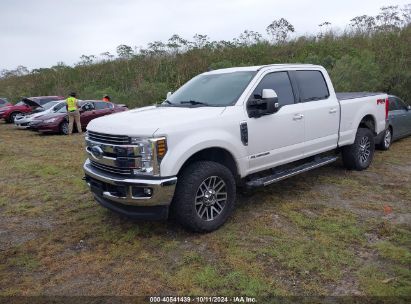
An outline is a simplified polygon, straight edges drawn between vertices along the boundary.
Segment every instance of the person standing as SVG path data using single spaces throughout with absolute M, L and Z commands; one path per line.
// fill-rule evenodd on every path
M 68 131 L 68 135 L 71 135 L 72 133 L 74 121 L 76 122 L 77 129 L 78 133 L 82 134 L 82 131 L 80 119 L 80 113 L 78 105 L 78 101 L 76 97 L 76 93 L 72 92 L 66 100 L 66 105 L 68 113 L 69 125 Z

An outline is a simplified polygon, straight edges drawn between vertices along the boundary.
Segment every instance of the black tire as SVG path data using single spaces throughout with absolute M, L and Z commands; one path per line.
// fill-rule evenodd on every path
M 12 113 L 11 113 L 7 122 L 10 123 L 14 123 L 15 117 L 19 114 L 21 113 L 19 112 L 14 112 Z
M 68 121 L 64 120 L 60 125 L 60 130 L 61 134 L 68 135 Z
M 350 170 L 354 170 L 361 171 L 367 169 L 371 163 L 374 155 L 375 146 L 374 136 L 370 129 L 364 128 L 358 128 L 354 143 L 352 145 L 344 147 L 342 150 L 342 157 L 343 163 L 346 168 Z
M 383 135 L 382 136 L 380 143 L 377 145 L 378 149 L 383 150 L 387 150 L 390 148 L 392 141 L 392 131 L 391 127 L 390 127 L 385 130 Z
M 236 184 L 232 173 L 228 168 L 218 163 L 210 161 L 199 161 L 191 164 L 185 168 L 178 178 L 175 194 L 172 204 L 172 216 L 184 227 L 192 231 L 199 232 L 210 232 L 218 228 L 225 223 L 233 211 L 235 206 L 236 194 Z M 223 193 L 226 193 L 225 197 Z

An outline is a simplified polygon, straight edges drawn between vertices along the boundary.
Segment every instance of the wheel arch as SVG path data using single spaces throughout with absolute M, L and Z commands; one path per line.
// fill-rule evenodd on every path
M 372 131 L 374 135 L 377 135 L 377 130 L 376 119 L 373 115 L 369 114 L 368 114 L 362 118 L 359 124 L 357 129 L 360 128 L 366 128 Z
M 207 160 L 216 162 L 227 167 L 231 172 L 236 180 L 240 178 L 239 168 L 237 163 L 234 157 L 231 152 L 224 148 L 220 147 L 210 147 L 198 151 L 191 155 L 183 164 L 180 168 L 177 175 L 179 175 L 187 166 L 196 161 L 203 161 Z

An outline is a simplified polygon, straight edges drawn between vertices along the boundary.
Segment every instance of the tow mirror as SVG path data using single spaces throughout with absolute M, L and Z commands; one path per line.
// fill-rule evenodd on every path
M 278 98 L 277 94 L 276 93 L 273 89 L 263 89 L 262 92 L 262 99 L 267 99 Z
M 173 92 L 169 91 L 166 96 L 166 97 L 168 100 L 170 96 L 171 98 L 172 93 Z
M 279 110 L 278 97 L 275 91 L 271 89 L 263 89 L 262 92 L 261 97 L 254 98 L 250 99 L 247 103 L 247 109 L 249 117 L 257 118 L 266 115 L 273 114 Z

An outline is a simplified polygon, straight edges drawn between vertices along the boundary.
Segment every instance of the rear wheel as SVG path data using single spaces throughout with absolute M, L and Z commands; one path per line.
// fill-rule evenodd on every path
M 69 131 L 68 123 L 65 119 L 60 125 L 60 132 L 65 135 L 68 135 Z
M 372 161 L 375 149 L 374 136 L 370 129 L 364 128 L 359 128 L 356 135 L 354 143 L 352 145 L 344 147 L 342 151 L 342 157 L 344 165 L 347 169 L 361 171 L 368 168 Z
M 218 163 L 210 161 L 199 161 L 187 166 L 179 177 L 174 198 L 172 205 L 172 211 L 177 221 L 190 230 L 198 232 L 209 232 L 215 230 L 225 223 L 235 207 L 236 187 L 234 177 L 230 170 L 226 167 Z
M 378 146 L 379 149 L 383 150 L 387 150 L 390 148 L 392 141 L 392 130 L 391 128 L 387 128 L 384 133 L 382 137 L 381 141 Z

